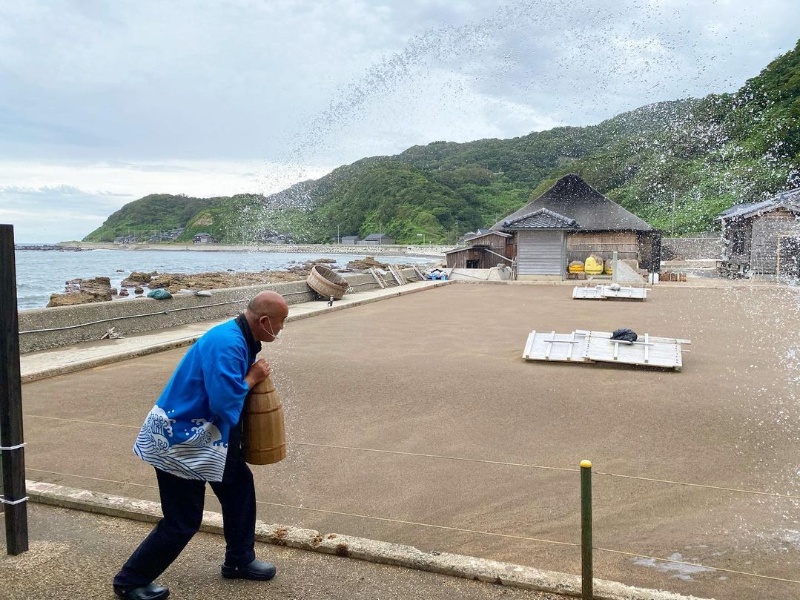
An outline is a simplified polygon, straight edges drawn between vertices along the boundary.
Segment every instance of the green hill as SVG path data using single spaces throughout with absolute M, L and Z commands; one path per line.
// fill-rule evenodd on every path
M 180 228 L 186 228 L 191 222 L 210 210 L 219 206 L 221 199 L 213 198 L 197 198 L 164 194 L 152 194 L 127 204 L 109 216 L 102 226 L 85 237 L 83 241 L 92 242 L 110 242 L 117 238 L 126 237 L 141 239 L 163 232 Z
M 576 172 L 595 188 L 668 234 L 688 235 L 711 229 L 718 212 L 736 203 L 756 200 L 785 188 L 789 174 L 800 169 L 800 41 L 794 49 L 775 60 L 737 92 L 649 105 L 589 127 L 563 127 L 506 140 L 488 139 L 465 143 L 439 142 L 410 148 L 396 156 L 366 158 L 338 168 L 318 180 L 303 182 L 271 196 L 246 195 L 209 199 L 156 195 L 132 202 L 113 215 L 85 240 L 108 241 L 128 229 L 152 225 L 156 228 L 188 227 L 183 239 L 199 228 L 191 225 L 198 222 L 221 241 L 266 240 L 278 233 L 292 233 L 296 241 L 325 242 L 340 235 L 373 233 L 381 229 L 400 243 L 433 242 L 453 242 L 461 233 L 490 225 L 536 196 L 565 174 Z

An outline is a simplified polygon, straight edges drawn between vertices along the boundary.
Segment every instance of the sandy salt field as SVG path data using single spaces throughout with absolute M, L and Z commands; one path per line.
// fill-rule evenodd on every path
M 571 286 L 458 284 L 289 323 L 281 341 L 265 348 L 286 411 L 289 458 L 274 467 L 255 467 L 262 520 L 413 545 L 422 548 L 484 557 L 576 574 L 580 573 L 579 461 L 586 458 L 594 462 L 595 577 L 704 597 L 755 599 L 800 597 L 800 576 L 800 526 L 797 522 L 800 493 L 800 355 L 798 294 L 788 288 L 737 286 L 715 289 L 675 285 L 656 287 L 646 302 L 571 300 Z M 28 478 L 156 501 L 153 472 L 129 451 L 141 421 L 185 350 L 175 350 L 23 385 Z M 691 339 L 681 372 L 610 366 L 528 363 L 520 357 L 529 331 L 612 330 L 622 326 L 653 335 Z M 646 557 L 671 558 L 725 570 L 709 570 L 653 561 Z

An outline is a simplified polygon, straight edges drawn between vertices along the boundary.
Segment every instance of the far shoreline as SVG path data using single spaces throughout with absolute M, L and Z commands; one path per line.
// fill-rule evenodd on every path
M 295 253 L 316 254 L 355 254 L 369 256 L 379 255 L 425 257 L 444 259 L 444 252 L 457 248 L 455 245 L 440 246 L 436 245 L 352 245 L 330 244 L 254 244 L 244 245 L 155 243 L 127 244 L 100 243 L 76 241 L 64 241 L 54 245 L 66 249 L 94 250 L 159 251 L 239 252 Z

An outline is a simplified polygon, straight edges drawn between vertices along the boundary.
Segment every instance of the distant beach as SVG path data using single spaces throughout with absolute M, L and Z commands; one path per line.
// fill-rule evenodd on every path
M 148 250 L 167 251 L 241 252 L 294 253 L 327 255 L 328 254 L 346 254 L 425 257 L 444 258 L 444 253 L 457 247 L 454 245 L 353 245 L 331 244 L 258 244 L 242 245 L 196 244 L 157 243 L 147 244 L 122 244 L 67 241 L 55 245 L 64 248 L 79 248 L 83 250 L 101 249 L 108 250 L 144 251 Z

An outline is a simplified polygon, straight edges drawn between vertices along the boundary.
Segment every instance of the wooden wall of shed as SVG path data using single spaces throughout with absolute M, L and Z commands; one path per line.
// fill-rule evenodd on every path
M 750 251 L 750 271 L 755 274 L 776 274 L 779 237 L 783 235 L 793 235 L 800 236 L 800 223 L 793 213 L 784 209 L 778 209 L 751 219 L 752 223 Z
M 461 269 L 466 268 L 466 263 L 467 255 L 470 249 L 466 248 L 459 251 L 446 254 L 446 264 L 447 268 L 457 268 Z
M 472 246 L 482 246 L 489 247 L 492 251 L 505 256 L 506 248 L 506 241 L 508 237 L 495 234 L 496 233 L 490 233 L 470 239 L 468 243 Z
M 640 256 L 636 232 L 572 232 L 567 234 L 566 249 L 567 263 L 574 261 L 584 262 L 591 254 L 596 254 L 605 259 L 611 259 L 616 250 L 619 260 L 639 260 Z
M 447 268 L 452 268 L 465 269 L 469 267 L 467 261 L 478 260 L 478 265 L 471 268 L 488 269 L 495 266 L 500 263 L 503 263 L 502 259 L 487 252 L 482 248 L 474 248 L 470 247 L 460 251 L 451 253 L 446 255 L 446 260 Z
M 506 239 L 505 252 L 504 251 L 505 256 L 511 259 L 515 258 L 517 254 L 517 239 L 515 235 Z

